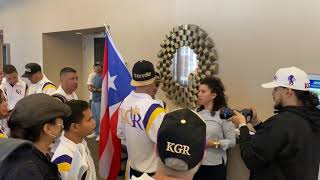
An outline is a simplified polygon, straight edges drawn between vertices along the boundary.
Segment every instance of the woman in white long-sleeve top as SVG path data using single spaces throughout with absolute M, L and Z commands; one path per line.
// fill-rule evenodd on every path
M 224 92 L 225 90 L 223 84 L 219 78 L 215 77 L 207 77 L 202 80 L 200 86 L 199 85 L 198 102 L 199 106 L 197 110 L 201 117 L 206 121 L 207 139 L 207 145 L 206 154 L 202 162 L 202 165 L 199 170 L 194 177 L 194 180 L 226 180 L 226 167 L 227 157 L 226 150 L 231 147 L 234 147 L 236 143 L 235 136 L 234 127 L 232 123 L 225 120 L 220 119 L 219 114 L 219 109 L 227 106 L 227 100 L 226 96 Z

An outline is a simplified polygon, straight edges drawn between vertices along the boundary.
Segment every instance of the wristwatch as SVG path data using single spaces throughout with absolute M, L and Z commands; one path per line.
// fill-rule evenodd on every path
M 214 141 L 213 144 L 215 148 L 219 148 L 220 144 L 220 142 L 218 141 Z

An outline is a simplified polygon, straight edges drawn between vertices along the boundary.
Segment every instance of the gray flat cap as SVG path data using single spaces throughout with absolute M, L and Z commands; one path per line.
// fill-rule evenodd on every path
M 70 116 L 71 112 L 70 108 L 65 104 L 55 98 L 45 94 L 39 93 L 41 94 L 36 94 L 30 95 L 20 100 L 13 109 L 12 114 L 9 120 L 13 124 L 19 124 L 20 127 L 26 128 L 45 123 L 49 120 L 56 118 Z

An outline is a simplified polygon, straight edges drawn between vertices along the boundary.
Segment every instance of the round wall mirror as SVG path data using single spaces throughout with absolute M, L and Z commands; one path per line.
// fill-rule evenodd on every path
M 195 108 L 196 104 L 199 84 L 202 78 L 218 73 L 218 64 L 214 62 L 217 60 L 217 54 L 213 42 L 206 32 L 196 25 L 185 24 L 180 26 L 175 27 L 167 34 L 165 39 L 161 44 L 161 49 L 158 54 L 159 59 L 157 67 L 160 73 L 161 82 L 162 86 L 161 85 L 162 90 L 166 92 L 166 96 L 173 101 L 173 103 L 182 107 Z
M 179 84 L 182 86 L 187 87 L 188 85 L 188 78 L 190 73 L 195 72 L 196 68 L 197 68 L 198 64 L 197 56 L 190 47 L 186 46 L 182 46 L 184 47 L 180 47 L 176 52 L 172 61 L 173 61 L 171 67 L 171 71 L 173 75 L 174 80 Z

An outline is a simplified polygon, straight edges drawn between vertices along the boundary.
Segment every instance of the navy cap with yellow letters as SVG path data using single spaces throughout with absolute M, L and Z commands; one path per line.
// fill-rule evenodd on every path
M 170 168 L 183 171 L 191 169 L 201 162 L 203 158 L 204 153 L 206 145 L 206 125 L 203 119 L 195 112 L 189 109 L 179 109 L 166 114 L 160 127 L 158 132 L 157 145 L 157 150 L 160 158 L 164 165 Z
M 151 62 L 144 60 L 138 60 L 134 65 L 132 69 L 132 76 L 131 85 L 136 87 L 139 86 L 145 86 L 154 83 L 154 82 L 156 78 L 156 73 L 153 65 Z

